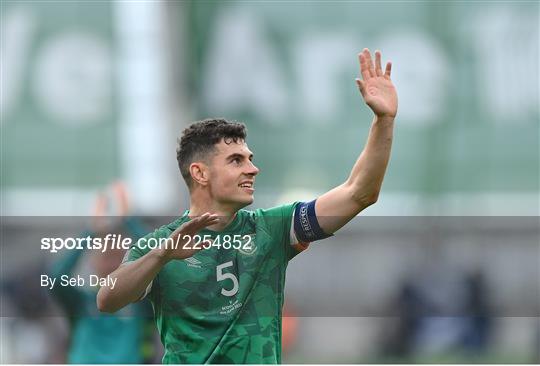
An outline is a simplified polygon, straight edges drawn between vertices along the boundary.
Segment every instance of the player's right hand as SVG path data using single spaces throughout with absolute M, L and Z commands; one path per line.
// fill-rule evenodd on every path
M 220 218 L 214 214 L 206 213 L 202 215 L 194 218 L 178 227 L 170 236 L 177 245 L 175 245 L 171 248 L 169 247 L 160 249 L 162 258 L 168 261 L 174 259 L 184 259 L 192 256 L 203 248 L 207 243 L 203 241 L 200 244 L 199 249 L 192 249 L 193 245 L 187 245 L 185 248 L 185 244 L 191 243 L 192 244 L 196 241 L 195 237 L 198 232 L 204 228 L 217 224 Z

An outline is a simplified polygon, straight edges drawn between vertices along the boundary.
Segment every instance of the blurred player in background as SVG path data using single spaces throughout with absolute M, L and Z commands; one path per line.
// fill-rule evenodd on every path
M 361 76 L 356 82 L 362 96 L 375 115 L 366 144 L 346 182 L 310 202 L 296 202 L 273 208 L 250 211 L 241 209 L 253 202 L 254 182 L 259 170 L 253 163 L 253 155 L 247 146 L 245 125 L 218 119 L 197 122 L 184 130 L 177 152 L 179 167 L 190 191 L 190 208 L 177 220 L 160 228 L 130 249 L 126 262 L 110 275 L 118 280 L 114 289 L 105 286 L 100 289 L 97 299 L 99 310 L 113 312 L 148 295 L 153 303 L 157 324 L 165 348 L 164 363 L 281 363 L 282 313 L 286 268 L 289 260 L 298 254 L 310 242 L 327 238 L 377 200 L 390 155 L 394 122 L 397 111 L 397 94 L 391 80 L 391 63 L 382 69 L 380 52 L 376 51 L 374 63 L 369 50 L 365 49 L 359 56 Z M 179 245 L 153 248 L 143 244 L 167 238 Z M 312 141 L 298 141 L 298 148 Z
M 142 363 L 152 358 L 155 329 L 152 318 L 150 304 L 146 301 L 130 305 L 113 315 L 102 314 L 97 311 L 95 304 L 96 292 L 95 287 L 62 286 L 56 285 L 50 291 L 69 318 L 71 333 L 67 362 L 72 363 L 98 364 Z M 135 218 L 126 216 L 128 212 L 128 199 L 126 190 L 122 183 L 114 183 L 109 190 L 109 195 L 103 193 L 98 196 L 92 230 L 82 234 L 82 238 L 104 236 L 109 233 L 128 235 L 134 238 L 140 238 L 146 233 L 142 224 Z M 55 262 L 50 274 L 59 284 L 61 276 L 66 275 L 72 277 L 83 256 L 88 255 L 92 273 L 102 278 L 114 271 L 122 261 L 125 251 L 121 249 L 109 249 L 104 252 L 97 250 L 87 254 L 85 250 L 70 250 L 61 258 Z M 106 215 L 113 215 L 112 205 L 117 205 L 116 217 Z

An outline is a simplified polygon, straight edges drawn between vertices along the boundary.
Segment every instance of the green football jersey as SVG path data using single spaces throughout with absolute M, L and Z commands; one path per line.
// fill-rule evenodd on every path
M 251 363 L 281 363 L 281 323 L 284 298 L 285 274 L 288 261 L 299 252 L 291 246 L 290 233 L 293 213 L 296 203 L 265 210 L 261 209 L 254 211 L 240 210 L 230 224 L 222 231 L 201 230 L 198 234 L 200 238 L 211 239 L 213 245 L 184 260 L 174 260 L 165 265 L 154 279 L 149 296 L 154 308 L 157 325 L 165 351 L 163 363 Z M 147 244 L 160 238 L 168 238 L 174 230 L 189 219 L 187 211 L 182 217 L 150 234 L 131 248 L 126 260 L 135 260 L 149 251 Z
M 57 285 L 51 290 L 51 294 L 59 304 L 66 314 L 70 327 L 70 343 L 66 361 L 71 364 L 133 364 L 144 363 L 149 355 L 144 353 L 151 347 L 155 332 L 151 318 L 152 312 L 150 304 L 146 300 L 135 304 L 131 304 L 114 314 L 108 314 L 100 313 L 96 306 L 96 290 L 92 287 L 64 286 Z M 50 269 L 49 275 L 59 283 L 62 275 L 73 276 L 79 263 L 86 254 L 87 250 L 71 250 L 54 262 Z M 137 218 L 125 218 L 123 224 L 134 238 L 141 238 L 147 232 Z M 88 236 L 95 237 L 95 233 L 89 231 L 80 235 L 81 239 Z

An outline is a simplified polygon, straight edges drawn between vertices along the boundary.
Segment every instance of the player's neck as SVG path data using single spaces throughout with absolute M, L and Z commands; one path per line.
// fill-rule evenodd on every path
M 238 210 L 237 208 L 224 206 L 219 204 L 215 202 L 198 202 L 192 199 L 190 202 L 189 217 L 197 217 L 202 215 L 207 212 L 213 214 L 218 215 L 219 219 L 219 223 L 208 228 L 212 230 L 220 231 L 229 225 L 234 219 Z

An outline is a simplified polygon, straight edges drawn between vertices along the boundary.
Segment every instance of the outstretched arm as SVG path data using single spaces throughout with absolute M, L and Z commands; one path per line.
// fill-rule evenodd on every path
M 356 79 L 356 83 L 365 102 L 375 114 L 365 147 L 354 165 L 347 181 L 319 197 L 316 202 L 315 211 L 320 226 L 325 233 L 332 234 L 343 226 L 363 210 L 377 201 L 390 155 L 393 135 L 394 119 L 397 112 L 397 94 L 391 79 L 391 62 L 387 63 L 384 73 L 381 66 L 381 55 L 380 51 L 375 51 L 375 63 L 373 63 L 369 50 L 365 49 L 359 55 L 360 66 L 362 79 Z

